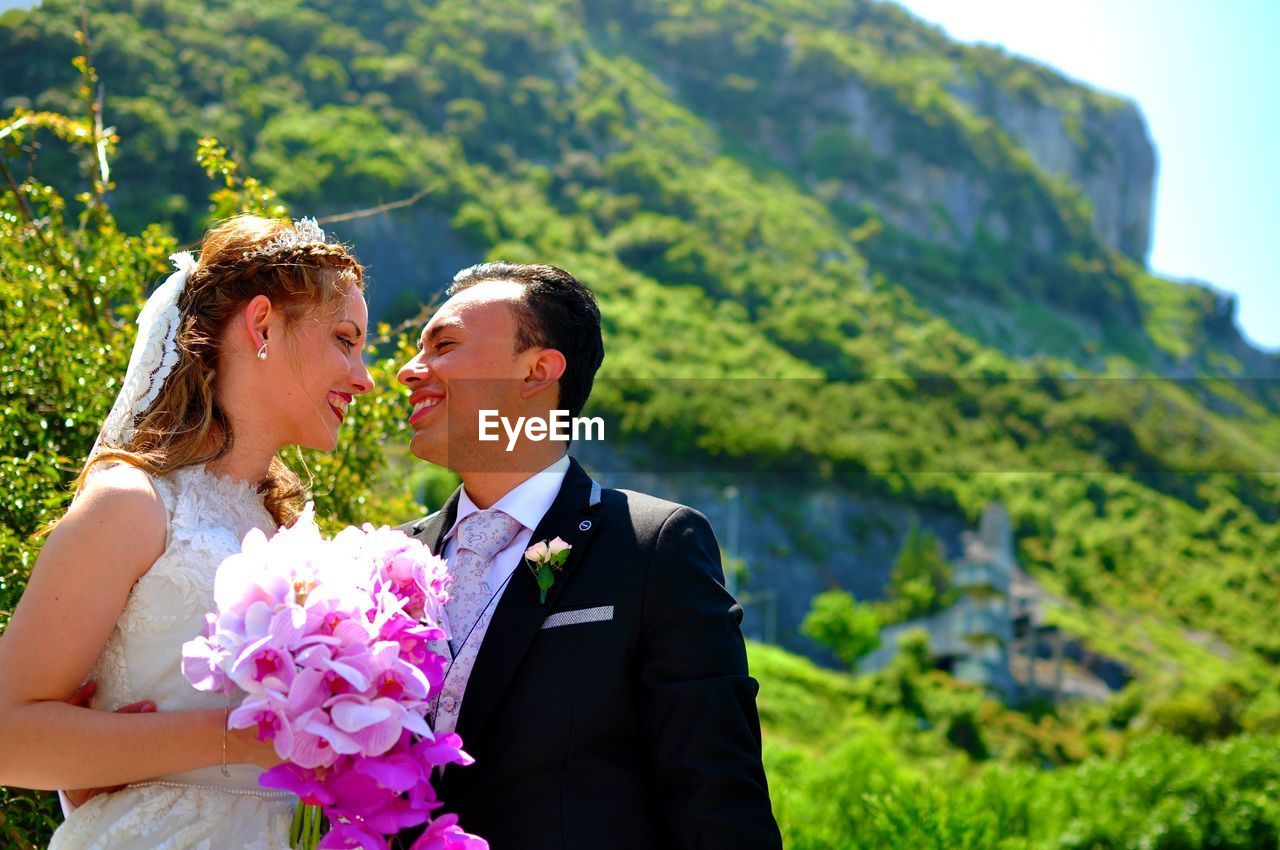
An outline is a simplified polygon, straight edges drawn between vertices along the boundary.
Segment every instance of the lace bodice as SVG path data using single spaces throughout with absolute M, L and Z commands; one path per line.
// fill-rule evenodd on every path
M 93 707 L 108 710 L 145 699 L 154 700 L 160 712 L 226 706 L 229 696 L 196 691 L 181 672 L 182 645 L 203 630 L 205 614 L 213 610 L 214 577 L 221 560 L 239 551 L 245 533 L 256 527 L 269 534 L 276 528 L 254 485 L 217 475 L 200 466 L 185 468 L 152 480 L 166 507 L 169 518 L 165 551 L 131 589 L 124 609 L 90 676 L 98 683 Z

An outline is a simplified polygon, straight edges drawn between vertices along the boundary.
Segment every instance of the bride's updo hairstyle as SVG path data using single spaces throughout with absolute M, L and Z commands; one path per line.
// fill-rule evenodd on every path
M 352 287 L 364 288 L 363 268 L 346 247 L 331 241 L 289 245 L 290 223 L 248 214 L 226 220 L 207 232 L 201 244 L 197 266 L 190 273 L 178 301 L 180 321 L 177 337 L 178 361 L 165 380 L 159 394 L 138 419 L 131 436 L 123 446 L 102 449 L 91 457 L 75 483 L 78 492 L 96 463 L 123 460 L 157 477 L 187 466 L 209 463 L 228 454 L 236 439 L 230 419 L 216 395 L 224 331 L 254 296 L 265 295 L 284 316 L 285 327 L 338 302 Z M 298 477 L 276 456 L 259 490 L 276 523 L 289 525 L 298 515 L 307 491 Z

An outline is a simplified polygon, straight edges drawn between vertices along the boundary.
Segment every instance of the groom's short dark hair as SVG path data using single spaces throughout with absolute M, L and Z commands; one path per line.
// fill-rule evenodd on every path
M 593 293 L 567 271 L 551 265 L 525 264 L 497 261 L 473 266 L 458 272 L 445 294 L 450 297 L 477 284 L 492 281 L 510 281 L 522 286 L 524 292 L 514 303 L 516 326 L 516 350 L 520 352 L 536 346 L 557 349 L 566 358 L 566 369 L 559 382 L 559 406 L 575 417 L 580 413 L 589 396 L 595 375 L 604 358 L 600 313 Z

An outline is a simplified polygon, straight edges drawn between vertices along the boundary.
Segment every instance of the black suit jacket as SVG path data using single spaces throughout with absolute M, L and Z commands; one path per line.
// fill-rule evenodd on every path
M 457 730 L 475 765 L 447 768 L 437 786 L 447 811 L 458 813 L 462 827 L 489 840 L 493 850 L 568 850 L 576 848 L 774 850 L 781 847 L 761 761 L 756 682 L 748 676 L 740 607 L 724 588 L 718 548 L 707 519 L 690 508 L 634 492 L 600 489 L 574 460 L 556 499 L 533 535 L 534 542 L 559 536 L 573 547 L 543 605 L 532 572 L 520 565 L 500 599 L 465 690 Z M 459 492 L 439 512 L 405 528 L 436 551 L 455 519 Z M 549 614 L 607 607 L 613 608 L 612 619 L 542 628 Z

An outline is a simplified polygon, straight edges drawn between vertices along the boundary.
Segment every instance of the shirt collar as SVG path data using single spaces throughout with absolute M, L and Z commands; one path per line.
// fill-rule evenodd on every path
M 570 464 L 569 455 L 564 455 L 542 470 L 529 477 L 499 499 L 491 508 L 502 511 L 518 521 L 524 528 L 533 531 L 552 505 L 561 488 Z M 455 521 L 442 541 L 452 538 L 457 527 L 466 517 L 480 510 L 470 498 L 463 486 L 459 499 Z

